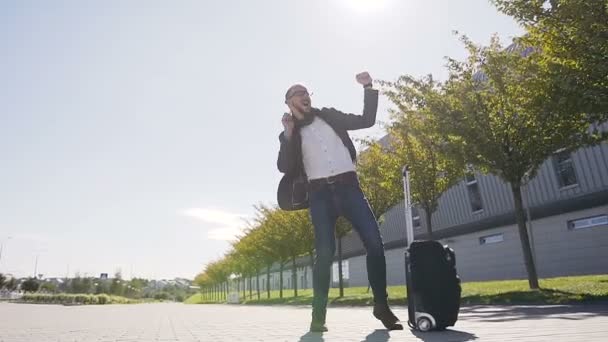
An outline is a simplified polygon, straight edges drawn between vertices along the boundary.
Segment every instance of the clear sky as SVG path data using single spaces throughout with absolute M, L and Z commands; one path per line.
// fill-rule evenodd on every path
M 121 269 L 124 275 L 151 278 L 194 277 L 209 261 L 220 257 L 229 247 L 229 239 L 239 232 L 256 203 L 274 203 L 279 176 L 276 165 L 284 92 L 294 82 L 304 82 L 314 94 L 313 106 L 333 106 L 347 112 L 361 112 L 363 91 L 355 81 L 355 74 L 366 69 L 376 79 L 392 80 L 402 74 L 446 76 L 444 55 L 463 59 L 465 51 L 451 30 L 459 30 L 478 42 L 488 42 L 491 34 L 497 33 L 506 41 L 523 31 L 511 19 L 498 13 L 487 0 L 287 0 L 159 1 L 0 1 L 0 242 L 3 246 L 0 271 L 22 276 L 32 275 L 38 255 L 37 272 L 48 276 L 96 275 Z M 353 137 L 379 137 L 382 131 L 378 127 L 354 133 Z M 381 98 L 378 119 L 387 121 L 388 100 Z

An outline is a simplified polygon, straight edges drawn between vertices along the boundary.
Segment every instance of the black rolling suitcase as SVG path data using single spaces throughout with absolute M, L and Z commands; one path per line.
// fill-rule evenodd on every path
M 442 330 L 449 326 L 453 326 L 457 320 L 460 307 L 461 291 L 460 280 L 456 272 L 454 251 L 450 248 L 442 245 L 436 241 L 414 241 L 413 222 L 412 223 L 409 173 L 406 166 L 403 171 L 407 244 L 405 256 L 407 297 L 408 303 L 408 323 L 410 327 L 421 331 Z

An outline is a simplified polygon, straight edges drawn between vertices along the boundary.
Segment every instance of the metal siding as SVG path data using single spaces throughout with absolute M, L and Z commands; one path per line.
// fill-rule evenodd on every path
M 349 284 L 351 287 L 366 286 L 368 285 L 367 273 L 366 268 L 366 260 L 365 256 L 354 257 L 349 259 Z
M 559 190 L 553 161 L 550 157 L 540 168 L 535 178 L 531 180 L 530 190 L 531 206 L 534 207 L 602 190 L 608 188 L 608 144 L 604 144 L 573 152 L 573 158 L 580 186 L 565 190 Z M 481 219 L 508 213 L 514 209 L 510 187 L 499 177 L 492 175 L 476 175 L 484 204 L 484 213 L 480 215 L 472 215 L 465 182 L 461 181 L 445 193 L 439 200 L 439 206 L 433 217 L 433 230 L 437 231 L 460 225 L 474 222 Z M 402 239 L 405 222 L 403 201 L 385 213 L 385 221 L 381 227 L 381 233 L 385 243 Z M 363 247 L 358 236 L 351 234 L 344 239 L 343 248 L 345 253 L 357 254 L 363 252 Z M 594 168 L 596 176 L 591 176 L 587 169 Z M 424 213 L 421 209 L 421 222 L 425 226 Z M 425 229 L 418 229 L 415 234 L 425 233 Z
M 592 174 L 590 170 L 589 163 L 584 153 L 576 152 L 578 153 L 571 153 L 571 158 L 574 164 L 573 164 L 578 184 L 581 189 L 586 192 L 593 184 L 593 178 Z
M 460 276 L 463 281 L 472 281 L 483 280 L 488 277 L 491 279 L 500 279 L 519 278 L 524 274 L 523 265 L 523 261 L 521 255 L 521 249 L 515 248 L 519 239 L 513 226 L 497 228 L 479 233 L 472 234 L 444 240 L 456 252 L 457 269 Z M 501 233 L 504 235 L 504 241 L 497 244 L 479 245 L 479 237 Z
M 540 195 L 542 195 L 540 204 L 549 202 L 559 198 L 559 184 L 557 180 L 555 167 L 551 158 L 543 164 L 544 166 L 540 173 L 538 173 L 537 177 L 539 182 L 542 186 Z
M 598 169 L 597 160 L 594 159 L 593 149 L 584 149 L 580 151 L 584 158 L 586 167 L 587 171 L 588 170 L 591 177 L 588 186 L 587 191 L 590 189 L 597 188 L 601 187 L 600 171 Z
M 604 273 L 608 272 L 608 226 L 600 226 L 577 230 L 568 230 L 567 221 L 602 214 L 608 214 L 608 205 L 595 208 L 551 217 L 533 222 L 535 238 L 535 246 L 539 275 L 545 277 L 581 274 Z
M 546 195 L 547 195 L 545 190 L 546 188 L 543 183 L 542 177 L 538 177 L 532 178 L 528 184 L 529 185 L 530 199 L 530 205 L 533 206 L 537 205 L 542 202 L 546 201 Z M 542 169 L 546 167 L 545 162 L 539 171 L 540 175 L 544 170 Z
M 387 274 L 387 283 L 389 286 L 394 285 L 403 285 L 405 282 L 405 262 L 404 255 L 405 249 L 403 248 L 396 249 L 390 250 L 385 253 L 386 258 Z
M 596 166 L 598 170 L 600 177 L 600 184 L 599 182 L 600 187 L 608 187 L 608 158 L 606 154 L 606 144 L 601 145 L 592 147 L 593 155 L 593 159 L 597 162 Z
M 512 207 L 512 204 L 509 199 L 508 195 L 509 191 L 507 186 L 501 178 L 497 177 L 493 177 L 493 187 L 492 189 L 494 197 L 498 199 L 501 209 L 500 213 L 504 213 L 510 211 Z
M 571 275 L 607 273 L 608 269 L 608 225 L 573 231 L 566 229 L 569 220 L 593 216 L 600 214 L 608 214 L 608 204 L 600 207 L 555 216 L 533 221 L 534 246 L 539 276 L 548 277 Z M 517 226 L 510 225 L 470 234 L 449 238 L 442 241 L 455 249 L 458 273 L 463 281 L 474 281 L 512 279 L 526 279 L 526 274 Z M 387 269 L 387 281 L 389 285 L 404 285 L 404 247 L 386 251 Z M 349 258 L 349 286 L 368 286 L 365 255 Z M 479 237 L 500 233 L 504 235 L 504 242 L 480 246 Z M 310 280 L 308 287 L 312 285 Z
M 492 213 L 499 213 L 503 210 L 499 202 L 499 196 L 495 196 L 489 195 L 496 193 L 496 177 L 484 177 L 484 183 L 483 188 L 487 191 L 488 195 L 487 197 L 488 207 L 490 207 Z

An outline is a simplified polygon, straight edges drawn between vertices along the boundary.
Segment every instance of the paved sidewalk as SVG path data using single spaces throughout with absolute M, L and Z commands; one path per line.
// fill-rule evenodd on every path
M 157 341 L 174 342 L 213 341 L 300 341 L 314 342 L 337 341 L 426 341 L 430 342 L 499 341 L 586 341 L 608 341 L 608 305 L 527 307 L 507 306 L 476 306 L 463 308 L 457 325 L 450 331 L 424 334 L 408 330 L 387 332 L 371 315 L 371 308 L 330 308 L 328 314 L 328 334 L 307 333 L 310 314 L 309 307 L 158 304 L 91 306 L 67 306 L 0 303 L 0 342 L 46 342 L 50 341 L 139 342 Z M 394 312 L 404 320 L 408 317 L 405 307 L 396 307 Z

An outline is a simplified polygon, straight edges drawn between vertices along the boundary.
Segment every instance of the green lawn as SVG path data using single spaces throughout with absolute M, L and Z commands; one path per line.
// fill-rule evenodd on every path
M 484 282 L 473 282 L 463 283 L 462 301 L 463 305 L 470 304 L 557 304 L 576 303 L 596 301 L 608 301 L 608 275 L 598 275 L 594 276 L 584 276 L 540 279 L 541 290 L 537 291 L 529 290 L 527 280 L 494 281 Z M 247 291 L 245 300 L 241 299 L 244 304 L 260 304 L 309 305 L 312 299 L 312 290 L 306 289 L 298 291 L 298 297 L 293 297 L 293 290 L 283 290 L 283 298 L 279 298 L 279 291 L 270 291 L 271 298 L 267 298 L 267 292 L 261 292 L 261 299 L 257 301 L 257 293 L 253 292 L 253 300 Z M 332 305 L 372 305 L 371 291 L 367 292 L 367 287 L 344 288 L 344 297 L 338 298 L 339 292 L 337 288 L 330 289 L 329 300 Z M 406 304 L 405 286 L 392 286 L 388 288 L 390 303 L 395 304 Z M 200 294 L 196 294 L 186 300 L 186 304 L 218 303 L 210 301 L 205 301 Z

